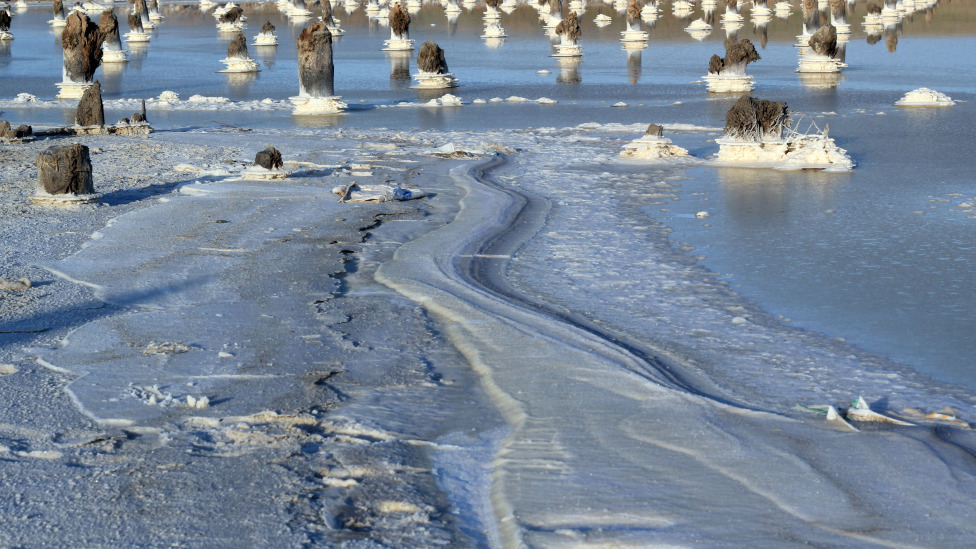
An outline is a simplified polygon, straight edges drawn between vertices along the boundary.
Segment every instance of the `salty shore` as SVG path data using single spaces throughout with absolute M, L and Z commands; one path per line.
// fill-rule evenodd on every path
M 157 132 L 147 138 L 71 137 L 90 147 L 100 204 L 68 209 L 33 206 L 34 156 L 52 142 L 3 146 L 3 279 L 30 278 L 31 289 L 2 294 L 0 469 L 0 529 L 11 547 L 144 545 L 205 547 L 334 545 L 415 547 L 448 546 L 710 545 L 954 545 L 972 537 L 973 431 L 921 419 L 916 427 L 858 424 L 859 432 L 841 431 L 795 405 L 843 404 L 861 392 L 885 412 L 953 406 L 962 418 L 976 417 L 973 397 L 962 388 L 941 384 L 842 342 L 784 325 L 727 288 L 643 209 L 680 203 L 683 165 L 638 166 L 615 159 L 633 128 L 588 125 L 498 132 L 339 130 L 259 132 L 241 128 Z M 429 194 L 421 201 L 340 204 L 331 188 L 354 182 L 416 186 Z M 284 181 L 235 181 L 254 153 L 269 145 L 279 148 L 292 175 Z M 694 140 L 709 128 L 686 128 Z
M 473 379 L 422 309 L 372 281 L 371 273 L 404 240 L 444 220 L 445 213 L 422 202 L 338 203 L 333 186 L 414 182 L 449 206 L 452 186 L 443 184 L 445 160 L 400 152 L 395 134 L 372 135 L 384 142 L 334 136 L 322 142 L 302 135 L 262 135 L 218 131 L 197 134 L 157 132 L 148 138 L 71 137 L 91 148 L 98 204 L 63 209 L 31 204 L 36 177 L 32 158 L 54 140 L 3 147 L 3 279 L 29 278 L 31 289 L 2 292 L 0 352 L 3 419 L 0 434 L 3 547 L 175 545 L 204 547 L 287 546 L 373 539 L 405 546 L 464 545 L 485 537 L 476 512 L 460 519 L 433 475 L 432 443 L 447 426 L 453 433 L 476 410 L 472 441 L 454 460 L 489 448 L 477 438 L 494 413 Z M 285 181 L 230 182 L 269 141 L 280 147 L 293 174 Z M 188 406 L 187 397 L 210 399 L 206 409 Z M 464 478 L 468 490 L 475 490 L 480 479 Z

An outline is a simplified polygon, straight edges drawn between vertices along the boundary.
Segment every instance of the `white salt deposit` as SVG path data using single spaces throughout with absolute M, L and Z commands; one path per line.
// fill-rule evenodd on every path
M 954 106 L 955 102 L 948 96 L 940 92 L 922 87 L 909 92 L 894 104 L 898 106 L 911 107 L 937 107 Z
M 419 71 L 412 76 L 416 82 L 413 87 L 416 89 L 443 89 L 456 87 L 458 83 L 458 78 L 452 73 L 436 73 Z
M 677 157 L 688 157 L 688 151 L 672 144 L 671 140 L 663 137 L 645 135 L 625 145 L 620 155 L 621 157 L 638 159 L 643 160 L 653 160 Z

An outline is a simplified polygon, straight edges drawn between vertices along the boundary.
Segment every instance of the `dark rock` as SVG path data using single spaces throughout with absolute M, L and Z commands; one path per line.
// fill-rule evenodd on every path
M 38 169 L 39 187 L 49 194 L 56 195 L 70 194 L 79 195 L 86 195 L 95 193 L 92 178 L 92 168 L 88 147 L 80 144 L 62 146 L 52 146 L 38 154 L 36 162 Z
M 84 92 L 78 104 L 76 112 L 75 124 L 82 127 L 101 126 L 105 126 L 104 110 L 100 86 L 100 82 L 95 81 L 93 85 Z
M 326 26 L 322 23 L 316 23 L 303 29 L 297 40 L 298 53 L 299 77 L 301 89 L 313 97 L 334 97 L 334 71 L 332 45 L 332 35 Z
M 725 61 L 726 67 L 743 63 L 747 64 L 761 59 L 753 44 L 747 39 L 743 39 L 726 45 L 726 52 Z
M 711 74 L 719 74 L 724 68 L 724 60 L 716 54 L 713 54 L 709 62 L 709 66 L 708 71 Z
M 273 147 L 269 147 L 264 150 L 257 153 L 255 157 L 254 164 L 262 167 L 268 170 L 279 169 L 284 165 L 280 151 Z
M 20 138 L 31 137 L 33 134 L 32 126 L 28 125 L 21 125 L 16 128 L 14 136 L 16 138 Z
M 646 136 L 657 137 L 663 137 L 663 128 L 662 126 L 651 123 L 648 127 L 645 133 Z
M 143 98 L 142 102 L 141 113 L 134 113 L 131 118 L 132 123 L 147 123 L 145 100 Z
M 422 72 L 440 74 L 445 74 L 449 72 L 446 62 L 444 51 L 434 42 L 429 40 L 424 42 L 417 56 L 417 67 Z
M 811 49 L 818 54 L 833 58 L 837 56 L 837 37 L 836 28 L 832 25 L 825 25 L 817 30 L 809 40 L 808 43 Z

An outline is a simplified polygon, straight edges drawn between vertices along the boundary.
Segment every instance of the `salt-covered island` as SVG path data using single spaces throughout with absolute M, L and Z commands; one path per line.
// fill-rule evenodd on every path
M 759 218 L 761 208 L 799 217 L 781 198 L 800 180 L 815 202 L 861 184 L 882 161 L 858 130 L 863 121 L 945 131 L 943 113 L 966 117 L 968 93 L 945 87 L 960 103 L 953 109 L 894 109 L 956 105 L 947 94 L 926 88 L 879 93 L 876 102 L 897 112 L 814 111 L 800 79 L 794 87 L 766 83 L 797 76 L 793 37 L 763 59 L 764 76 L 753 83 L 744 66 L 760 57 L 753 44 L 730 30 L 715 43 L 698 44 L 658 3 L 622 2 L 600 36 L 595 7 L 494 2 L 485 5 L 343 4 L 341 35 L 330 3 L 218 5 L 222 33 L 209 20 L 215 5 L 137 3 L 88 16 L 56 4 L 17 15 L 58 38 L 54 68 L 38 89 L 22 88 L 0 100 L 0 547 L 607 547 L 694 546 L 964 547 L 976 533 L 976 400 L 971 390 L 826 333 L 806 329 L 753 301 L 703 264 L 708 248 L 694 249 L 680 235 Z M 183 17 L 190 31 L 212 37 L 198 70 L 233 91 L 277 78 L 274 97 L 226 97 L 196 87 L 154 89 L 146 75 Z M 598 80 L 612 50 L 630 87 L 653 71 L 634 55 L 655 38 L 655 24 L 669 25 L 692 51 L 672 93 L 648 87 L 622 101 Z M 831 20 L 800 40 L 800 56 L 837 69 L 857 62 L 838 56 L 839 27 L 865 10 L 831 2 Z M 472 67 L 471 51 L 535 56 L 530 86 L 501 85 Z M 711 93 L 699 84 L 703 54 L 725 45 L 708 70 L 731 95 Z M 973 193 L 945 198 L 959 224 L 976 212 Z M 374 67 L 393 99 L 348 84 Z M 249 57 L 243 12 L 266 22 L 252 44 L 261 66 Z M 482 33 L 504 22 L 509 42 L 486 47 Z M 443 24 L 444 12 L 462 17 L 458 39 Z M 807 1 L 804 24 L 825 16 Z M 816 234 L 837 212 L 820 208 Z M 722 20 L 738 24 L 745 18 L 733 5 Z M 18 45 L 33 36 L 14 18 Z M 122 46 L 119 17 L 131 26 Z

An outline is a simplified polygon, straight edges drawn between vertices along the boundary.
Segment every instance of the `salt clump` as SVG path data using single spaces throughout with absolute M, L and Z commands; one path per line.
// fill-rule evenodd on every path
M 922 87 L 909 92 L 902 98 L 895 103 L 896 106 L 915 107 L 937 107 L 954 106 L 955 102 L 948 96 L 940 92 Z
M 625 145 L 619 156 L 644 160 L 650 160 L 674 157 L 683 157 L 688 156 L 688 151 L 680 147 L 673 145 L 669 139 L 663 137 L 663 127 L 655 124 L 650 124 L 643 136 Z
M 275 32 L 275 26 L 268 20 L 262 27 L 261 31 L 254 38 L 253 45 L 258 46 L 278 46 L 278 41 Z

